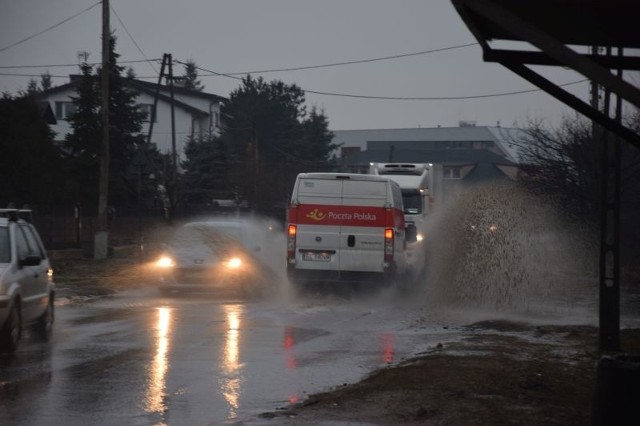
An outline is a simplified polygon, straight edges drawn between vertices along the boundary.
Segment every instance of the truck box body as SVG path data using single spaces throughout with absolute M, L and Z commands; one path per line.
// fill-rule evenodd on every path
M 418 237 L 416 242 L 409 244 L 407 253 L 411 268 L 416 272 L 421 270 L 425 265 L 426 256 L 424 239 L 429 233 L 427 226 L 427 216 L 443 202 L 442 191 L 442 165 L 422 163 L 370 163 L 369 173 L 373 175 L 385 176 L 394 181 L 400 186 L 402 193 L 405 221 L 407 225 L 414 225 L 417 229 Z
M 406 264 L 404 256 L 405 228 L 400 187 L 389 179 L 367 175 L 323 173 L 307 173 L 298 175 L 294 188 L 288 213 L 288 271 L 294 281 L 321 279 L 326 280 L 368 280 L 374 277 L 404 271 Z

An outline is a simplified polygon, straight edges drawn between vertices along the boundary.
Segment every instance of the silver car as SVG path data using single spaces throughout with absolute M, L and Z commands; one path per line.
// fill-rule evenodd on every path
M 203 220 L 185 224 L 177 229 L 155 265 L 160 273 L 160 290 L 164 293 L 179 291 L 196 291 L 227 290 L 248 295 L 261 294 L 274 276 L 263 257 L 274 249 L 269 244 L 268 231 L 255 229 L 248 222 L 232 220 Z
M 30 215 L 29 211 L 13 209 L 0 209 L 0 352 L 14 352 L 18 347 L 25 326 L 34 326 L 37 336 L 45 342 L 51 338 L 54 319 L 54 302 L 55 286 L 53 280 L 53 273 L 50 262 L 36 228 L 27 220 L 20 218 L 25 214 Z

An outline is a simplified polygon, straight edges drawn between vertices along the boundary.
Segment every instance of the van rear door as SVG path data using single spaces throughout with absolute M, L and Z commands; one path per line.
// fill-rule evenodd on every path
M 385 208 L 388 198 L 388 184 L 383 181 L 340 179 L 301 178 L 298 186 L 297 199 L 299 203 L 297 210 L 298 219 L 296 263 L 303 269 L 379 272 L 384 271 L 384 242 Z
M 382 272 L 384 264 L 384 245 L 385 209 L 388 198 L 386 182 L 362 180 L 344 180 L 342 194 L 342 202 L 349 214 L 348 220 L 343 221 L 340 232 L 340 265 L 342 270 L 376 272 Z
M 330 224 L 328 218 L 328 207 L 341 204 L 342 190 L 342 180 L 333 179 L 301 178 L 298 183 L 297 196 L 298 205 L 297 212 L 297 219 L 298 227 L 296 239 L 296 262 L 302 269 L 327 270 L 339 270 L 340 266 L 338 252 L 340 231 L 339 226 Z

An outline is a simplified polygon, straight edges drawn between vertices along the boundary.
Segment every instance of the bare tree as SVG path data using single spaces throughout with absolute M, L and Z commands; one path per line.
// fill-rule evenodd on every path
M 530 120 L 523 139 L 510 141 L 519 147 L 521 160 L 522 182 L 534 192 L 552 196 L 566 213 L 594 221 L 598 218 L 600 202 L 600 190 L 603 165 L 602 154 L 602 146 L 606 143 L 612 143 L 613 135 L 597 132 L 595 138 L 591 122 L 579 116 L 565 116 L 557 128 L 550 127 L 540 120 Z M 637 208 L 640 194 L 640 152 L 633 146 L 622 141 L 621 162 L 622 171 L 621 188 L 623 200 L 629 207 Z M 637 111 L 627 119 L 640 129 L 640 116 Z

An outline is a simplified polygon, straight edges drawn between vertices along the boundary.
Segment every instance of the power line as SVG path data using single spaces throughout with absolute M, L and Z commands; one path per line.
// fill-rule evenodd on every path
M 72 67 L 76 67 L 81 64 L 76 63 L 74 64 L 57 64 L 35 65 L 17 65 L 1 66 L 0 64 L 0 69 L 13 69 L 36 68 L 53 68 Z M 149 59 L 145 58 L 146 59 L 140 60 L 118 61 L 118 64 L 126 64 L 139 63 L 153 61 L 159 62 L 162 59 L 158 58 Z M 86 64 L 92 66 L 97 66 L 102 64 L 99 62 L 94 62 L 91 63 Z
M 12 73 L 0 73 L 0 76 L 24 77 L 41 77 L 41 74 L 32 74 Z M 66 78 L 70 76 L 66 75 L 52 75 L 50 74 L 51 77 L 58 78 Z
M 78 16 L 87 12 L 103 2 L 99 1 L 98 2 L 75 14 L 37 33 L 16 42 L 2 48 L 0 48 L 0 52 L 2 52 L 25 42 L 32 39 L 53 29 L 69 21 Z
M 302 89 L 306 93 L 312 93 L 318 95 L 343 97 L 369 99 L 388 100 L 430 101 L 449 100 L 466 100 L 486 98 L 507 96 L 530 93 L 543 91 L 540 89 L 533 89 L 517 91 L 503 92 L 477 95 L 436 97 L 404 97 L 382 96 L 361 95 L 341 93 L 315 91 L 306 89 Z M 571 82 L 557 85 L 563 87 L 589 81 L 588 78 Z
M 323 68 L 374 62 L 379 61 L 398 59 L 406 57 L 416 56 L 473 46 L 478 44 L 477 42 L 467 44 L 451 46 L 440 48 L 416 52 L 380 57 L 331 63 L 306 66 L 289 67 L 276 69 L 270 69 L 250 71 L 236 72 L 219 73 L 212 71 L 208 71 L 211 75 L 202 75 L 199 77 L 216 76 L 233 76 L 251 74 L 263 74 L 267 73 L 292 71 Z M 77 64 L 61 64 L 59 65 L 38 65 L 16 66 L 0 66 L 0 69 L 5 68 L 26 68 L 49 67 L 54 67 L 77 66 Z M 116 11 L 112 9 L 114 13 L 133 42 L 146 60 L 128 61 L 128 63 L 145 62 L 149 61 L 126 28 L 124 24 L 117 15 Z M 160 61 L 160 59 L 152 59 L 152 61 Z M 123 60 L 118 63 L 125 63 Z M 185 64 L 179 61 L 174 61 L 180 63 Z
M 384 96 L 354 94 L 311 90 L 302 88 L 307 93 L 323 96 L 343 97 L 360 99 L 383 100 L 420 101 L 468 100 L 516 95 L 542 91 L 539 89 L 533 89 L 475 95 L 460 96 L 416 97 Z M 469 46 L 477 43 L 455 46 L 427 51 L 370 59 L 366 60 L 311 66 L 313 67 L 298 67 L 301 69 L 306 69 L 316 67 L 335 66 L 339 64 L 344 65 L 365 61 L 369 62 L 394 58 L 403 57 L 410 55 L 426 54 L 428 52 L 433 52 Z M 230 78 L 236 80 L 244 80 L 236 75 L 240 73 L 224 73 L 218 72 L 198 66 L 195 69 L 217 76 Z M 40 77 L 40 75 L 8 73 L 0 73 L 0 76 L 11 76 Z M 588 81 L 588 79 L 579 80 L 558 85 L 565 86 L 573 85 Z M 122 61 L 121 63 L 148 62 L 151 60 L 139 60 L 137 61 Z M 13 68 L 20 68 L 17 66 L 0 66 L 0 69 Z M 174 59 L 174 62 L 183 65 L 187 64 L 182 61 Z M 52 75 L 52 77 L 63 78 L 68 76 Z M 158 78 L 156 77 L 135 77 L 140 79 L 145 78 Z M 25 68 L 31 67 L 33 68 L 42 66 L 25 66 Z M 282 70 L 290 70 L 293 68 L 286 68 Z M 264 72 L 275 71 L 277 70 L 268 70 Z M 156 62 L 160 59 L 152 59 Z
M 366 59 L 347 61 L 325 64 L 274 69 L 261 70 L 241 72 L 225 73 L 223 74 L 230 76 L 236 75 L 257 74 L 261 74 L 277 72 L 282 72 L 302 70 L 323 68 L 347 65 L 366 63 L 403 58 L 407 57 L 423 55 L 433 53 L 450 50 L 468 47 L 478 45 L 478 42 L 466 44 L 422 51 L 389 56 Z
M 343 93 L 318 91 L 301 88 L 305 93 L 317 94 L 315 95 L 342 97 L 378 100 L 391 100 L 414 101 L 431 101 L 454 100 L 466 100 L 507 96 L 537 92 L 541 92 L 541 89 L 532 89 L 516 91 L 494 93 L 477 95 L 461 96 L 420 97 L 377 96 L 369 95 L 362 95 Z M 243 79 L 234 75 L 224 73 L 220 73 L 197 66 L 197 69 L 214 74 L 218 76 L 226 77 L 241 81 Z M 561 84 L 558 86 L 567 86 L 589 81 L 587 78 L 580 80 Z M 174 59 L 174 62 L 183 64 L 185 63 Z
M 416 101 L 433 101 L 456 100 L 467 100 L 508 96 L 537 92 L 541 92 L 541 89 L 533 89 L 517 91 L 502 92 L 476 95 L 460 96 L 419 97 L 378 96 L 370 95 L 363 95 L 343 93 L 318 91 L 301 88 L 304 92 L 322 96 L 326 96 L 343 97 L 360 99 L 383 100 Z M 0 76 L 40 77 L 42 75 L 30 74 L 0 73 Z M 561 87 L 573 85 L 589 81 L 588 78 L 576 81 L 560 84 Z M 218 73 L 214 73 L 217 75 L 232 78 L 238 80 L 242 80 L 242 78 Z M 69 76 L 65 75 L 51 75 L 51 77 L 58 78 L 65 78 Z M 181 63 L 179 60 L 173 62 Z M 208 72 L 214 72 L 204 69 L 204 70 Z M 195 68 L 202 69 L 200 66 Z
M 110 8 L 125 31 L 137 49 L 142 55 L 154 71 L 154 72 L 158 73 L 158 70 L 155 68 L 150 60 L 148 60 L 145 54 L 131 34 L 128 30 L 124 23 L 121 19 L 111 4 Z

